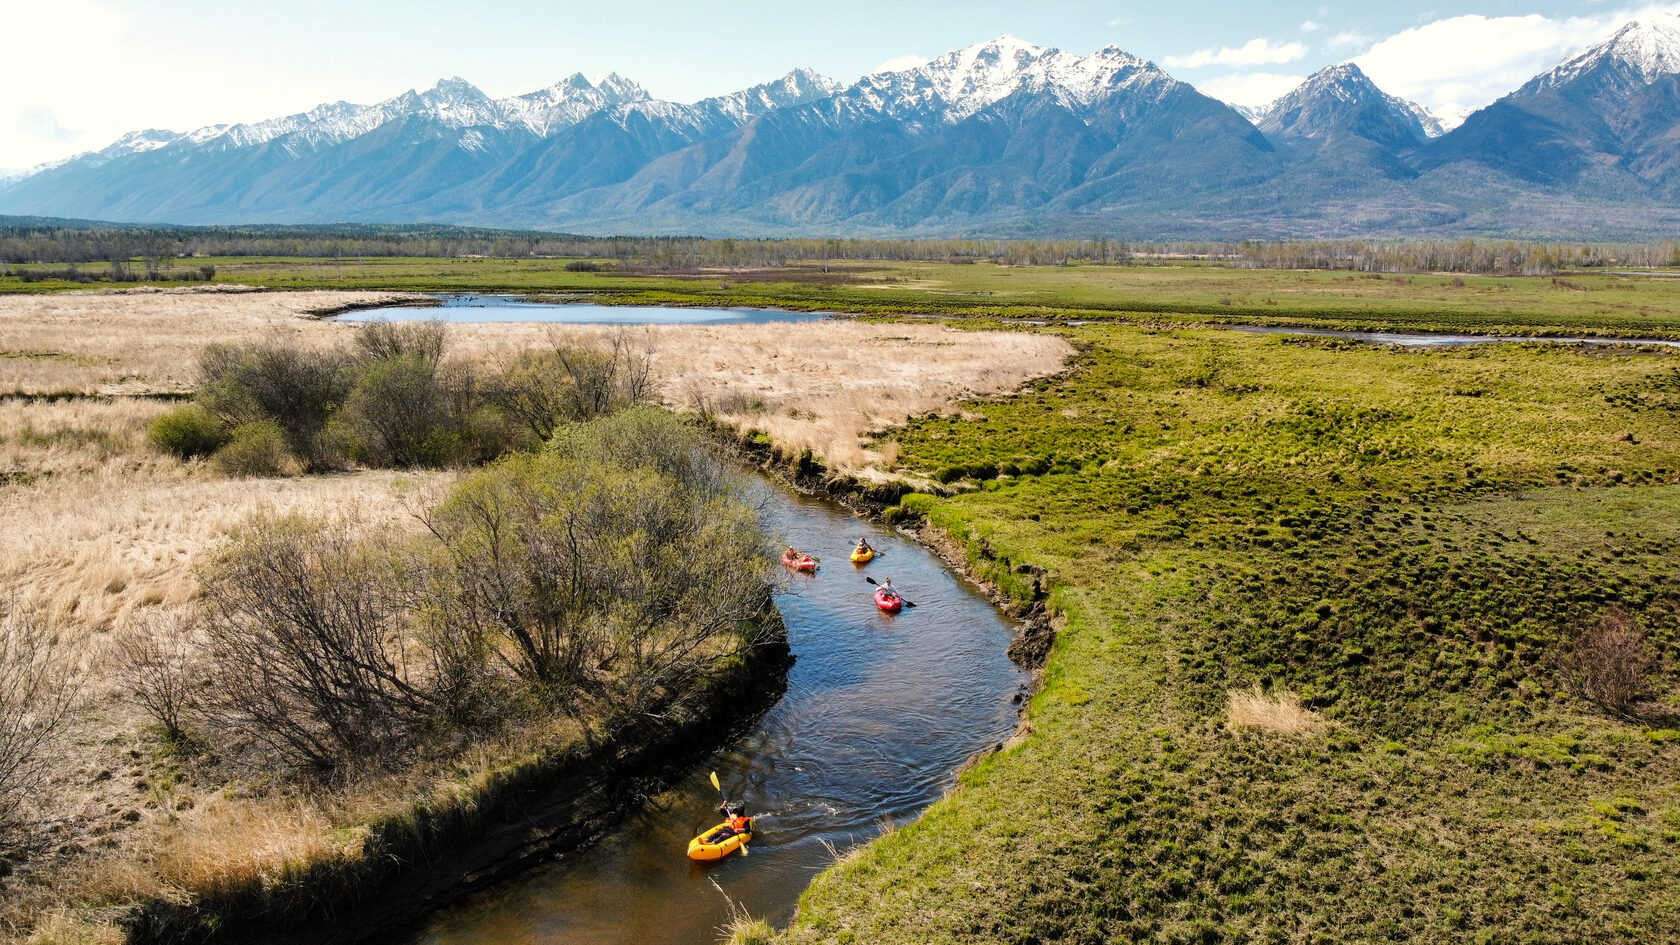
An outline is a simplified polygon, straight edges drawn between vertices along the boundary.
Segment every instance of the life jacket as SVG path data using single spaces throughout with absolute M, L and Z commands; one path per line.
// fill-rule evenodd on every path
M 729 827 L 739 833 L 744 833 L 748 831 L 750 827 L 750 818 L 743 815 L 731 815 L 728 819 L 728 823 Z

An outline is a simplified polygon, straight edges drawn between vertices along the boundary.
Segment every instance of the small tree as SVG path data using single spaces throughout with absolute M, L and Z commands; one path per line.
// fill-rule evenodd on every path
M 1597 703 L 1617 714 L 1626 714 L 1645 693 L 1649 675 L 1655 664 L 1646 633 L 1626 611 L 1615 607 L 1578 636 L 1566 674 L 1571 690 L 1577 695 Z
M 115 640 L 119 662 L 118 676 L 126 699 L 146 712 L 162 729 L 171 742 L 182 744 L 188 740 L 184 727 L 185 712 L 193 705 L 193 672 L 192 623 L 175 614 L 153 615 L 132 622 Z

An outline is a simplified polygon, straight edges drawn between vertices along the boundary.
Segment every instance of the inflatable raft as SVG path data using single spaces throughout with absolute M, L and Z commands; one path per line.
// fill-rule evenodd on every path
M 688 847 L 687 855 L 691 859 L 699 861 L 717 860 L 729 855 L 742 847 L 752 839 L 752 819 L 748 818 L 746 831 L 742 833 L 734 833 L 724 836 L 729 831 L 727 822 L 721 823 L 692 839 Z
M 817 566 L 817 560 L 808 555 L 803 555 L 796 557 L 785 553 L 782 557 L 782 563 L 789 568 L 806 573 L 814 572 Z
M 872 560 L 876 555 L 876 551 L 872 548 L 864 551 L 853 550 L 850 557 L 851 562 L 855 564 L 865 564 Z
M 898 595 L 883 588 L 877 590 L 874 595 L 875 604 L 883 611 L 889 613 L 898 613 L 902 608 L 904 600 Z

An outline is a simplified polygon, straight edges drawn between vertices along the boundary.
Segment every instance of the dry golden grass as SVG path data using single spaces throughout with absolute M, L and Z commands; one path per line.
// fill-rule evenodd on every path
M 126 940 L 126 935 L 114 921 L 108 918 L 78 916 L 67 912 L 55 912 L 42 921 L 25 941 L 29 945 L 122 945 Z
M 1005 331 L 967 332 L 929 324 L 878 325 L 842 320 L 727 326 L 651 326 L 630 331 L 633 339 L 653 345 L 656 369 L 665 403 L 677 409 L 703 409 L 741 430 L 757 428 L 790 449 L 809 448 L 832 466 L 856 472 L 870 466 L 891 469 L 897 451 L 889 440 L 880 452 L 865 450 L 864 435 L 902 423 L 911 416 L 941 410 L 962 399 L 1011 392 L 1032 379 L 1058 372 L 1074 351 L 1064 340 L 1052 336 Z M 596 340 L 620 329 L 599 326 L 553 326 L 526 324 L 455 325 L 455 350 L 483 363 L 498 363 L 528 346 Z
M 421 298 L 393 293 L 317 291 L 297 292 L 250 292 L 230 286 L 207 289 L 133 290 L 10 296 L 0 296 L 0 392 L 47 393 L 63 392 L 127 394 L 185 391 L 193 386 L 196 354 L 205 344 L 273 338 L 318 343 L 351 330 L 345 325 L 311 317 L 311 313 L 347 305 Z
M 1256 730 L 1294 736 L 1306 736 L 1316 734 L 1325 728 L 1325 722 L 1302 705 L 1297 694 L 1286 690 L 1275 690 L 1268 695 L 1257 683 L 1251 691 L 1231 690 L 1225 725 L 1232 730 Z
M 184 465 L 161 457 L 122 455 L 67 475 L 54 475 L 0 487 L 0 586 L 29 599 L 73 636 L 112 628 L 141 607 L 182 605 L 197 593 L 194 569 L 236 527 L 256 514 L 353 512 L 375 522 L 408 519 L 397 484 L 427 481 L 432 476 L 376 472 L 280 480 L 222 478 L 201 464 Z M 74 456 L 54 456 L 56 463 L 76 463 Z

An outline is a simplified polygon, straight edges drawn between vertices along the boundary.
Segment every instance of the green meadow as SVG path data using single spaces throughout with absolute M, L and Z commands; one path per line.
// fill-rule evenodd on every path
M 1084 352 L 1070 373 L 1019 394 L 888 432 L 906 468 L 950 482 L 952 496 L 909 495 L 894 517 L 926 519 L 966 544 L 971 566 L 1017 597 L 1032 593 L 1022 573 L 1046 569 L 1061 632 L 1030 714 L 1030 735 L 966 772 L 952 797 L 818 877 L 786 937 L 794 942 L 1099 941 L 1657 941 L 1680 929 L 1680 724 L 1671 686 L 1680 624 L 1680 351 L 1529 344 L 1410 351 L 1331 340 L 1095 325 L 1060 330 Z M 1583 635 L 1612 611 L 1629 615 L 1656 661 L 1639 703 L 1614 710 L 1579 696 L 1569 681 Z M 1295 693 L 1310 727 L 1294 733 L 1230 724 L 1232 695 Z
M 1234 269 L 1201 264 L 1024 266 L 973 264 L 838 261 L 829 265 L 809 263 L 761 269 L 672 272 L 595 260 L 600 272 L 570 271 L 577 260 L 556 259 L 369 257 L 363 258 L 207 257 L 182 261 L 215 267 L 215 282 L 281 288 L 329 288 L 428 291 L 483 291 L 590 296 L 596 301 L 642 304 L 774 306 L 868 314 L 907 314 L 1071 320 L 1110 319 L 1134 323 L 1244 323 L 1492 333 L 1593 334 L 1680 338 L 1680 278 L 1587 271 L 1542 277 L 1434 274 L 1412 275 Z M 88 287 L 59 281 L 24 282 L 14 274 L 0 276 L 0 292 L 58 291 Z
M 1064 373 L 1003 398 L 970 402 L 875 435 L 896 472 L 940 488 L 908 495 L 887 514 L 909 528 L 926 522 L 958 542 L 974 572 L 1026 605 L 1041 593 L 1059 632 L 1021 736 L 964 771 L 958 789 L 923 816 L 842 857 L 814 880 L 783 939 L 792 942 L 1643 942 L 1673 939 L 1680 910 L 1680 348 L 1529 343 L 1422 349 L 1218 330 L 1220 323 L 1480 333 L 1680 338 L 1680 279 L 1592 272 L 1536 277 L 1235 270 L 1202 265 L 1005 267 L 987 264 L 858 263 L 687 273 L 568 269 L 568 260 L 212 258 L 217 282 L 275 287 L 508 292 L 613 303 L 772 306 L 1059 333 L 1080 351 Z M 1608 660 L 1637 678 L 1617 699 L 1585 669 Z M 1278 708 L 1280 721 L 1257 723 L 1241 710 L 1245 696 Z M 73 286 L 0 277 L 0 291 L 51 291 Z

